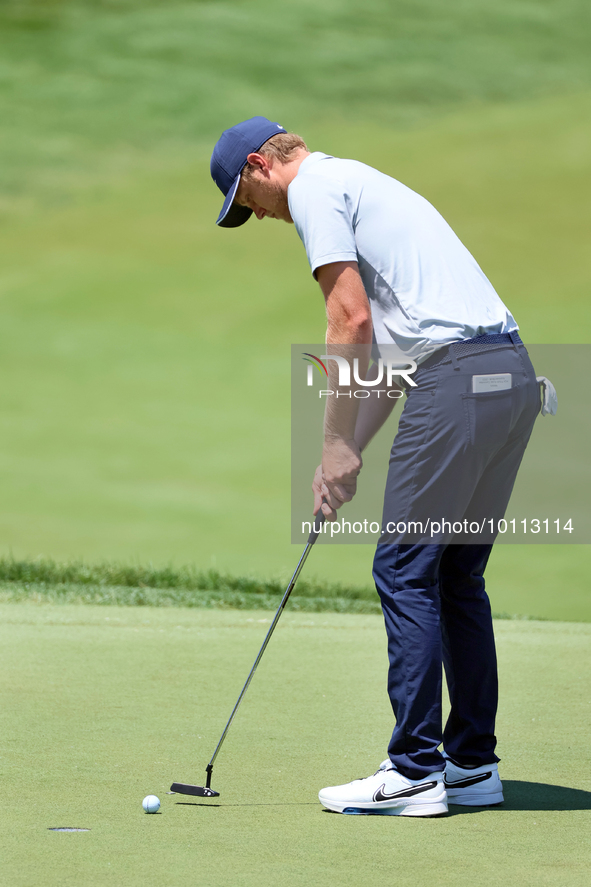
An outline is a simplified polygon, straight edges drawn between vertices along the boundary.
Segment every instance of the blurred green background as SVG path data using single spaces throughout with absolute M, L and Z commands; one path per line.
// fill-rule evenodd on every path
M 23 558 L 173 564 L 284 579 L 290 575 L 300 551 L 290 545 L 290 344 L 323 339 L 324 306 L 294 228 L 268 220 L 233 231 L 215 228 L 221 197 L 209 178 L 209 154 L 221 130 L 253 114 L 263 114 L 306 137 L 310 148 L 363 160 L 397 177 L 432 200 L 471 250 L 517 319 L 526 343 L 589 342 L 591 107 L 590 5 L 583 0 L 362 2 L 356 0 L 193 2 L 134 0 L 0 0 L 0 362 L 0 554 Z M 588 546 L 497 546 L 489 570 L 491 596 L 496 611 L 568 619 L 591 619 L 587 579 L 590 558 Z M 368 585 L 371 547 L 318 548 L 308 569 L 320 579 Z

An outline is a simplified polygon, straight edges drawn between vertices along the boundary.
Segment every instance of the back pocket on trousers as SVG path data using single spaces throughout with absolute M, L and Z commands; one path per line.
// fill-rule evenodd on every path
M 518 389 L 514 388 L 492 392 L 462 394 L 469 443 L 477 447 L 496 450 L 505 443 L 515 422 L 515 407 Z

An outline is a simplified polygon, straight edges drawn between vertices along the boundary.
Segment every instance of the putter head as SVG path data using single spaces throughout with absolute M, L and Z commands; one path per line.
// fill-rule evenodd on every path
M 210 798 L 213 797 L 219 797 L 219 793 L 212 789 L 211 788 L 188 784 L 178 783 L 174 782 L 171 786 L 170 791 L 177 793 L 188 795 Z

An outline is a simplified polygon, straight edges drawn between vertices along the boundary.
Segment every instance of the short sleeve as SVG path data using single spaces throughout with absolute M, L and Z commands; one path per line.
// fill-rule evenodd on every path
M 351 201 L 342 182 L 335 178 L 316 171 L 322 161 L 314 166 L 314 172 L 303 172 L 298 174 L 288 187 L 288 199 L 290 212 L 297 231 L 304 245 L 312 272 L 314 276 L 317 269 L 323 265 L 341 261 L 357 261 L 357 253 L 350 208 Z

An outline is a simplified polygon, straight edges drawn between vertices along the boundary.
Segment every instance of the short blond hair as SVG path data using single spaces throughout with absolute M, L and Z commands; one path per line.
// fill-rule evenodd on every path
M 298 151 L 303 150 L 308 151 L 307 146 L 303 139 L 298 135 L 294 133 L 280 133 L 273 136 L 262 145 L 257 152 L 263 156 L 283 164 L 289 162 Z M 252 178 L 252 168 L 248 162 L 242 170 L 242 179 L 245 180 Z

